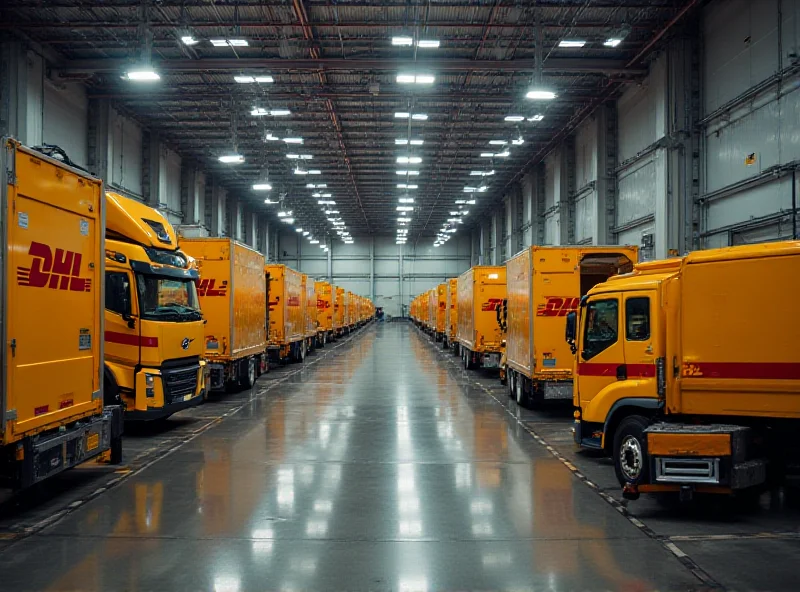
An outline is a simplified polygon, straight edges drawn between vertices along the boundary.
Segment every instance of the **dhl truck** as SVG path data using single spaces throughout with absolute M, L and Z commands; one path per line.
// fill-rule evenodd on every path
M 456 341 L 457 315 L 456 309 L 457 295 L 457 278 L 450 278 L 446 285 L 445 325 L 445 330 L 443 342 L 443 347 L 446 349 L 451 348 Z
M 577 311 L 567 315 L 566 336 L 576 354 L 574 441 L 584 447 L 604 450 L 613 456 L 616 475 L 627 496 L 635 499 L 640 492 L 679 491 L 684 498 L 696 492 L 736 492 L 763 484 L 769 476 L 782 477 L 797 470 L 800 409 L 800 315 L 794 310 L 800 286 L 800 241 L 696 251 L 683 258 L 639 264 L 631 274 L 613 277 L 590 290 Z
M 265 270 L 269 292 L 269 351 L 273 359 L 280 360 L 289 359 L 294 362 L 303 362 L 307 351 L 305 336 L 306 326 L 305 301 L 305 288 L 302 274 L 282 264 L 267 264 Z
M 436 341 L 440 341 L 445 342 L 446 328 L 447 294 L 448 285 L 443 283 L 438 285 L 432 292 L 434 308 L 431 310 L 432 318 L 433 333 Z
M 314 283 L 314 279 L 304 274 L 300 274 L 302 275 L 304 319 L 305 335 L 306 353 L 310 352 L 314 350 L 317 342 L 317 316 L 316 295 Z
M 142 203 L 109 191 L 106 196 L 105 263 L 105 352 L 104 391 L 107 404 L 119 402 L 125 407 L 125 420 L 151 420 L 165 418 L 182 409 L 202 404 L 206 390 L 206 362 L 202 359 L 204 326 L 197 290 L 198 273 L 188 257 L 180 250 L 174 228 L 160 212 Z
M 505 337 L 497 321 L 497 311 L 506 297 L 506 266 L 475 266 L 459 276 L 457 284 L 457 338 L 464 367 L 468 369 L 477 367 L 492 368 L 499 368 L 501 354 Z
M 0 356 L 0 482 L 4 487 L 23 488 L 106 452 L 114 463 L 121 462 L 122 407 L 103 405 L 103 221 L 105 202 L 102 180 L 5 137 L 0 155 L 3 172 L 0 218 L 4 244 L 0 254 L 0 291 L 0 329 L 3 345 Z
M 333 323 L 333 335 L 335 339 L 344 334 L 344 300 L 345 290 L 340 287 L 332 285 L 332 297 L 334 306 Z
M 354 330 L 354 317 L 355 301 L 353 293 L 349 290 L 345 292 L 344 305 L 344 324 L 349 334 Z
M 561 246 L 551 247 L 533 246 L 525 249 L 507 261 L 507 291 L 506 380 L 509 396 L 515 399 L 519 405 L 537 407 L 545 400 L 572 399 L 573 367 L 573 356 L 563 338 L 565 318 L 569 311 L 576 310 L 581 297 L 593 286 L 618 273 L 631 271 L 638 256 L 638 247 Z
M 248 246 L 228 238 L 184 238 L 181 244 L 186 253 L 194 258 L 200 274 L 198 291 L 206 324 L 203 338 L 204 354 L 210 370 L 210 389 L 216 391 L 234 387 L 251 388 L 260 374 L 268 371 L 267 348 L 267 289 L 264 274 L 264 255 Z
M 320 347 L 324 347 L 327 342 L 332 340 L 333 336 L 333 287 L 330 283 L 322 281 L 318 281 L 314 283 L 315 291 L 317 322 L 317 342 Z

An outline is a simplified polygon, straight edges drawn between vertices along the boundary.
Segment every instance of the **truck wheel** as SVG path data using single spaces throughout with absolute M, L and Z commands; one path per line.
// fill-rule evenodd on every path
M 515 386 L 516 376 L 514 370 L 507 370 L 507 377 L 506 379 L 508 388 L 507 391 L 508 396 L 511 400 L 515 398 Z
M 649 423 L 645 417 L 637 415 L 632 415 L 623 419 L 617 427 L 613 440 L 613 456 L 615 472 L 620 485 L 631 483 L 636 484 L 649 482 L 649 473 L 650 465 L 646 447 L 646 440 L 644 431 Z
M 456 356 L 460 355 L 461 350 L 460 345 L 458 342 L 456 342 L 454 348 L 453 352 Z
M 306 342 L 304 339 L 303 341 L 299 348 L 298 349 L 298 362 L 302 363 L 305 359 L 307 351 Z
M 525 387 L 525 377 L 521 374 L 516 377 L 514 381 L 515 385 L 515 389 L 516 401 L 519 406 L 524 408 L 528 406 L 529 399 L 528 398 Z
M 122 437 L 120 434 L 119 436 L 111 438 L 110 443 L 110 456 L 109 460 L 110 464 L 118 465 L 122 463 Z
M 242 388 L 249 389 L 255 384 L 256 375 L 255 364 L 254 358 L 251 357 L 241 362 L 239 377 L 239 383 Z

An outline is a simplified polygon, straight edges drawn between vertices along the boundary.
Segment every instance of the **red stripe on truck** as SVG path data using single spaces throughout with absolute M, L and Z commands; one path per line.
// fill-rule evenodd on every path
M 757 362 L 684 362 L 683 369 L 683 377 L 688 378 L 694 377 L 728 379 L 758 379 L 767 380 L 771 379 L 788 380 L 800 380 L 800 363 L 788 362 L 761 363 Z
M 580 363 L 578 366 L 578 374 L 584 376 L 608 376 L 616 378 L 617 370 L 620 366 L 625 366 L 628 379 L 639 378 L 648 378 L 656 376 L 656 368 L 654 364 L 618 364 L 596 363 Z
M 150 347 L 158 347 L 158 337 L 142 337 L 135 335 L 110 331 L 105 331 L 105 341 L 107 342 L 133 346 Z

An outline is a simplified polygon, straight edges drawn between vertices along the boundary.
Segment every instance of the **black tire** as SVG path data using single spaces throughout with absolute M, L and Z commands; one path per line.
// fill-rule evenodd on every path
M 103 395 L 104 401 L 104 405 L 118 405 L 122 406 L 122 402 L 120 397 L 119 390 L 114 380 L 107 371 L 104 375 L 104 390 Z
M 455 356 L 456 356 L 460 355 L 461 351 L 461 348 L 459 343 L 457 341 L 454 346 L 453 352 Z
M 507 391 L 508 397 L 511 399 L 515 399 L 515 389 L 516 373 L 512 370 L 507 370 L 507 380 L 506 378 L 508 388 Z
M 240 362 L 239 373 L 239 385 L 244 389 L 251 389 L 255 383 L 256 378 L 255 359 L 250 357 Z
M 613 436 L 613 449 L 612 454 L 614 462 L 615 473 L 619 482 L 623 486 L 628 483 L 639 484 L 649 482 L 650 464 L 646 446 L 646 440 L 644 432 L 649 423 L 647 418 L 637 415 L 631 415 L 622 419 Z
M 515 376 L 514 384 L 515 382 L 515 399 L 518 405 L 523 408 L 527 408 L 529 404 L 529 399 L 526 387 L 526 376 L 519 374 Z
M 109 460 L 110 464 L 118 465 L 122 463 L 122 435 L 116 437 L 112 437 L 110 443 L 110 456 Z

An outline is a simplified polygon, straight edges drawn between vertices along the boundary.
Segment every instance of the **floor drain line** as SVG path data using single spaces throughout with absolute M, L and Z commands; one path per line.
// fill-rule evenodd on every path
M 567 459 L 537 433 L 509 410 L 491 391 L 478 381 L 470 379 L 473 384 L 484 392 L 503 408 L 506 413 L 516 421 L 518 425 L 553 456 L 558 460 L 580 481 L 595 492 L 606 502 L 613 507 L 633 525 L 644 534 L 657 542 L 670 553 L 697 578 L 706 585 L 716 590 L 724 590 L 724 586 L 718 582 L 676 545 L 667 538 L 656 533 L 648 526 L 630 514 L 625 506 L 621 501 L 602 491 L 582 473 Z M 456 365 L 454 357 L 450 356 L 444 360 L 461 370 L 460 365 Z M 443 353 L 437 348 L 437 353 Z

